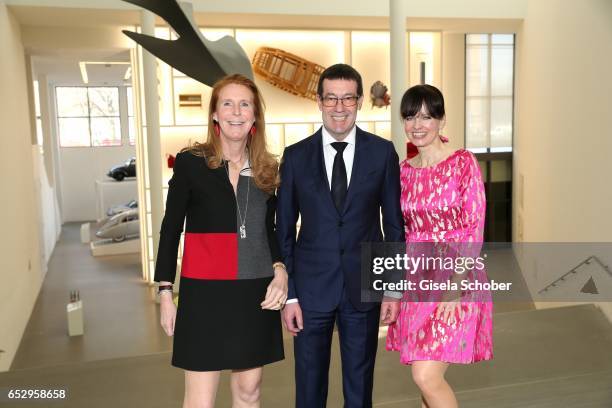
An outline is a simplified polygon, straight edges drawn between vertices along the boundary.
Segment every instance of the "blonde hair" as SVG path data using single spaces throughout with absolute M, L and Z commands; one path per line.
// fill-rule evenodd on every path
M 207 139 L 205 143 L 196 142 L 181 151 L 188 151 L 197 156 L 206 157 L 208 168 L 217 169 L 223 164 L 223 154 L 220 139 L 215 133 L 213 114 L 217 109 L 220 91 L 226 86 L 232 84 L 242 85 L 249 89 L 253 95 L 255 123 L 255 133 L 248 135 L 247 145 L 252 175 L 255 183 L 260 189 L 268 193 L 273 194 L 279 183 L 278 170 L 278 162 L 275 156 L 268 152 L 266 143 L 264 113 L 265 107 L 261 94 L 252 80 L 240 74 L 233 74 L 222 78 L 214 84 L 208 110 L 208 126 Z

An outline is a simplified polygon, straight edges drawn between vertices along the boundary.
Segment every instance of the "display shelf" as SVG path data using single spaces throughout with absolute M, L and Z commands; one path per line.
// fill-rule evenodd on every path
M 118 255 L 140 253 L 141 246 L 139 237 L 135 237 L 121 242 L 115 242 L 110 239 L 105 239 L 94 241 L 90 243 L 90 248 L 93 256 L 99 256 Z

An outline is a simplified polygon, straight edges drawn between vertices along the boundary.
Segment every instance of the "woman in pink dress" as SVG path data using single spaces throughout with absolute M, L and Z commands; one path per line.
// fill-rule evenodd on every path
M 418 155 L 401 163 L 401 204 L 405 222 L 406 240 L 409 254 L 415 247 L 415 243 L 442 243 L 460 256 L 478 256 L 482 244 L 486 201 L 478 162 L 472 153 L 464 149 L 454 151 L 440 133 L 445 123 L 445 116 L 443 94 L 431 85 L 417 85 L 407 90 L 402 99 L 400 108 L 407 137 L 418 149 Z M 445 372 L 450 364 L 465 364 L 492 359 L 492 305 L 490 293 L 459 291 L 447 293 L 438 301 L 423 297 L 423 293 L 405 292 L 401 304 L 398 319 L 390 324 L 387 337 L 387 350 L 400 351 L 400 363 L 412 365 L 412 377 L 422 393 L 422 407 L 458 407 L 454 392 L 445 379 Z M 486 280 L 486 273 L 483 269 L 471 274 L 471 279 Z M 436 281 L 456 278 L 437 274 Z M 418 274 L 407 278 L 414 281 Z

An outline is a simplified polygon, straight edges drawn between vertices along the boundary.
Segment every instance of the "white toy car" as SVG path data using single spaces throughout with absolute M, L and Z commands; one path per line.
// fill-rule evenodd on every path
M 138 204 L 137 200 L 131 200 L 131 201 L 125 204 L 110 207 L 107 211 L 107 216 L 111 217 L 120 213 L 134 209 L 138 209 Z
M 115 242 L 120 242 L 126 239 L 126 238 L 137 237 L 140 231 L 138 210 L 137 208 L 122 212 L 109 218 L 107 222 L 95 233 L 98 238 L 112 239 Z

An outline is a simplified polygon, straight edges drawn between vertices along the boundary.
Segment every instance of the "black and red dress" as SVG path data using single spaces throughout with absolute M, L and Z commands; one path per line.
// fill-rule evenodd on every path
M 180 291 L 174 335 L 172 365 L 191 371 L 212 371 L 228 369 L 244 369 L 257 367 L 284 359 L 280 311 L 262 310 L 260 304 L 264 300 L 267 288 L 273 277 L 272 263 L 282 260 L 274 232 L 275 197 L 259 189 L 247 170 L 240 173 L 236 194 L 229 179 L 226 164 L 216 169 L 209 169 L 205 158 L 184 152 L 177 155 L 167 197 L 165 214 L 162 224 L 154 281 L 174 281 L 180 237 L 185 224 L 184 245 L 180 282 Z M 238 227 L 245 220 L 246 237 L 241 237 Z

